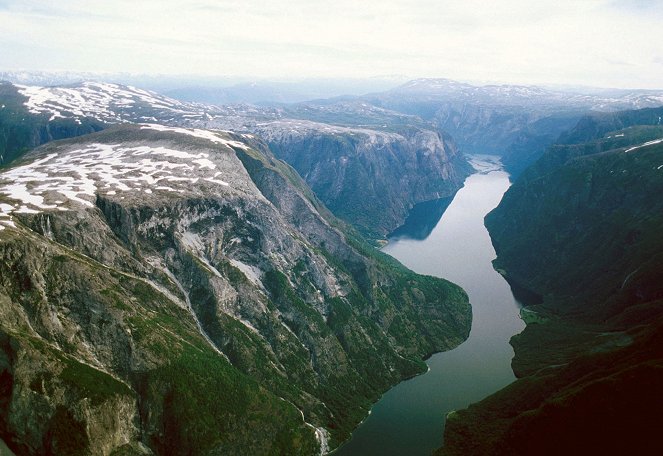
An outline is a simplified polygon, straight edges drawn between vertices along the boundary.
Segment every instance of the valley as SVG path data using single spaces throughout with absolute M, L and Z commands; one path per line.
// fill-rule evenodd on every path
M 0 174 L 2 213 L 0 217 L 2 307 L 2 439 L 17 452 L 81 453 L 122 451 L 127 454 L 218 451 L 236 454 L 310 454 L 327 450 L 347 438 L 369 406 L 389 386 L 425 370 L 422 358 L 460 343 L 469 332 L 470 310 L 464 291 L 449 282 L 415 274 L 369 246 L 346 225 L 331 215 L 290 167 L 275 159 L 259 140 L 226 133 L 150 125 L 118 125 L 92 135 L 46 144 Z
M 7 83 L 0 84 L 0 380 L 0 437 L 15 454 L 431 454 L 546 454 L 584 452 L 655 454 L 661 378 L 661 207 L 657 197 L 663 189 L 661 92 L 632 90 L 579 93 L 530 86 L 474 85 L 443 79 L 419 79 L 379 93 L 300 102 L 222 105 L 177 100 L 148 90 L 116 83 L 88 82 L 46 87 Z M 604 430 L 627 436 L 618 442 L 604 438 Z

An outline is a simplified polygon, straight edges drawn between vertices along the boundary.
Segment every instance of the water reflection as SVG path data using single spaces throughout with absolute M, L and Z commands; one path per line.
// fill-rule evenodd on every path
M 454 196 L 452 196 L 419 203 L 411 209 L 403 225 L 402 225 L 386 236 L 390 242 L 403 239 L 424 240 L 428 237 L 439 222 L 444 213 L 453 200 Z M 490 172 L 501 170 L 501 164 L 498 156 L 484 155 L 470 155 L 468 160 L 479 174 L 486 174 Z
M 398 228 L 387 236 L 390 242 L 400 239 L 408 239 L 423 240 L 427 238 L 438 223 L 443 214 L 453 200 L 453 197 L 447 197 L 417 204 L 411 210 L 403 225 Z

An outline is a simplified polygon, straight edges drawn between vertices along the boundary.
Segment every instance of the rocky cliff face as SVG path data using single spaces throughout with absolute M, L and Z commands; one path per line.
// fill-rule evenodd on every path
M 556 142 L 560 134 L 572 128 L 581 117 L 590 112 L 605 113 L 619 110 L 660 107 L 663 103 L 663 94 L 659 91 L 633 90 L 613 90 L 573 91 L 555 90 L 534 86 L 502 85 L 475 85 L 443 79 L 421 79 L 412 81 L 389 91 L 365 96 L 366 100 L 379 106 L 417 116 L 431 122 L 454 138 L 460 150 L 465 153 L 492 154 L 503 156 L 504 167 L 515 177 L 542 156 L 548 146 Z M 614 130 L 622 127 L 610 128 Z
M 332 126 L 304 121 L 278 121 L 259 125 L 255 130 L 258 135 L 266 140 L 276 155 L 294 167 L 321 200 L 338 216 L 351 222 L 370 237 L 383 237 L 402 223 L 410 210 L 416 203 L 452 196 L 462 184 L 469 171 L 469 167 L 448 137 L 430 130 L 413 127 L 390 131 Z
M 663 386 L 663 244 L 660 234 L 663 210 L 659 195 L 663 188 L 663 127 L 651 125 L 635 125 L 615 131 L 585 130 L 582 126 L 596 124 L 582 121 L 572 134 L 592 141 L 552 146 L 536 164 L 525 171 L 486 220 L 498 255 L 495 265 L 512 282 L 540 294 L 540 302 L 528 305 L 521 314 L 528 324 L 524 332 L 511 339 L 516 355 L 511 365 L 520 380 L 483 401 L 453 415 L 446 426 L 444 454 L 622 454 L 626 453 L 657 454 L 663 450 L 654 423 L 659 421 L 662 402 L 659 389 Z M 640 114 L 649 118 L 649 110 Z
M 418 276 L 369 247 L 327 211 L 292 169 L 274 158 L 264 144 L 251 137 L 172 127 L 125 125 L 76 139 L 47 144 L 0 174 L 0 367 L 0 437 L 20 454 L 153 454 L 315 454 L 336 446 L 365 415 L 370 404 L 389 386 L 426 368 L 421 357 L 459 344 L 469 332 L 470 308 L 463 290 L 443 280 Z

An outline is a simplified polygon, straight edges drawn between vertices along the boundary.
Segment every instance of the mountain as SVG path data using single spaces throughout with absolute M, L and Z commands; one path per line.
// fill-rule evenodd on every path
M 237 131 L 264 136 L 278 157 L 295 167 L 324 203 L 340 216 L 373 238 L 381 238 L 403 223 L 409 210 L 417 203 L 452 196 L 460 187 L 470 168 L 449 137 L 418 118 L 355 103 L 325 107 L 301 105 L 286 108 L 245 105 L 219 106 L 182 102 L 144 90 L 115 84 L 88 82 L 67 87 L 14 86 L 26 110 L 48 127 L 54 122 L 92 123 L 96 129 L 116 123 L 156 123 L 165 125 Z M 33 145 L 43 143 L 51 137 L 40 137 Z M 303 122 L 307 119 L 317 119 L 313 122 Z
M 94 119 L 52 118 L 47 113 L 35 112 L 25 105 L 26 97 L 22 95 L 19 88 L 8 83 L 0 82 L 0 166 L 11 162 L 31 149 L 51 140 L 68 138 L 101 130 L 104 124 Z
M 371 404 L 391 385 L 425 370 L 424 356 L 458 345 L 469 334 L 471 310 L 464 291 L 445 280 L 415 274 L 363 242 L 350 228 L 329 213 L 293 169 L 274 157 L 264 143 L 252 136 L 168 126 L 121 124 L 86 136 L 47 143 L 0 172 L 0 424 L 0 436 L 17 454 L 317 454 L 337 446 L 365 416 Z
M 309 100 L 322 99 L 341 96 L 357 96 L 371 91 L 391 89 L 404 81 L 403 77 L 396 76 L 392 77 L 386 76 L 363 79 L 338 79 L 316 78 L 293 81 L 278 81 L 260 80 L 246 81 L 234 84 L 220 84 L 214 81 L 201 81 L 177 86 L 164 91 L 165 94 L 181 100 L 222 105 L 242 103 L 274 104 L 279 103 L 297 103 Z
M 561 134 L 575 125 L 582 116 L 591 111 L 612 111 L 663 106 L 663 92 L 650 90 L 587 90 L 581 91 L 555 90 L 534 86 L 489 84 L 485 85 L 476 85 L 445 79 L 417 79 L 388 91 L 367 95 L 363 99 L 377 106 L 417 116 L 436 125 L 438 129 L 449 133 L 455 140 L 461 153 L 500 154 L 507 170 L 515 177 L 543 154 L 548 146 L 555 142 Z
M 660 394 L 663 382 L 663 239 L 660 235 L 663 207 L 659 196 L 663 190 L 663 125 L 651 125 L 658 120 L 657 110 L 648 109 L 610 114 L 593 114 L 579 121 L 576 127 L 564 136 L 568 143 L 554 145 L 516 180 L 498 207 L 485 218 L 498 255 L 494 265 L 515 286 L 539 295 L 520 312 L 528 327 L 511 341 L 516 354 L 511 364 L 519 380 L 498 393 L 451 416 L 447 422 L 443 455 L 610 454 L 659 454 L 663 449 L 657 430 L 663 401 Z
M 294 167 L 321 200 L 337 216 L 353 224 L 363 234 L 373 239 L 381 239 L 403 223 L 409 212 L 416 204 L 453 196 L 472 169 L 466 159 L 458 151 L 452 138 L 418 117 L 403 114 L 354 100 L 330 100 L 295 104 L 276 108 L 264 108 L 261 115 L 244 115 L 241 128 L 264 139 L 276 156 Z M 192 122 L 191 125 L 207 128 L 237 128 L 237 124 L 229 123 L 229 119 L 238 119 L 236 115 L 215 116 L 211 119 Z
M 663 107 L 659 106 L 660 107 L 643 109 L 604 113 L 593 113 L 582 118 L 573 129 L 560 136 L 558 143 L 567 144 L 573 144 L 592 141 L 603 137 L 610 132 L 625 129 L 629 127 L 646 126 L 658 126 L 663 125 Z M 618 131 L 615 135 L 620 134 Z
M 592 110 L 609 110 L 613 111 L 648 107 L 663 104 L 663 92 L 656 90 L 593 89 L 559 90 L 530 85 L 490 84 L 478 85 L 460 82 L 447 79 L 417 79 L 408 82 L 386 93 L 396 97 L 408 95 L 414 99 L 440 101 L 469 101 L 487 106 L 535 106 L 541 108 L 552 108 L 556 106 L 566 107 L 573 106 L 588 107 Z

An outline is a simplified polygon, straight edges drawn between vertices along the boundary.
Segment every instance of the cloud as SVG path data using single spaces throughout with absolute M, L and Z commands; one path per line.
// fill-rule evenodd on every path
M 88 71 L 123 71 L 147 73 L 191 73 L 259 77 L 334 76 L 364 77 L 379 74 L 398 74 L 531 83 L 542 82 L 651 87 L 662 84 L 651 70 L 663 39 L 663 30 L 658 19 L 661 8 L 637 1 L 588 0 L 581 2 L 567 0 L 517 1 L 462 0 L 441 2 L 436 0 L 335 1 L 297 0 L 278 2 L 263 0 L 230 1 L 116 0 L 112 2 L 73 0 L 68 1 L 0 0 L 0 68 L 61 69 Z

